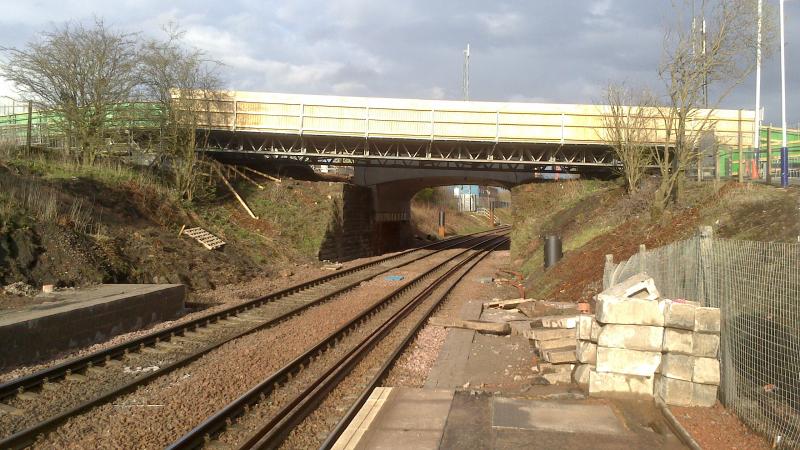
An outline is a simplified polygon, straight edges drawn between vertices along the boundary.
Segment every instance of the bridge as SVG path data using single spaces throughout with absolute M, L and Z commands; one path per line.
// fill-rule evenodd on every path
M 318 164 L 355 166 L 352 183 L 343 192 L 340 232 L 350 233 L 333 240 L 343 245 L 324 257 L 331 259 L 343 259 L 394 250 L 400 247 L 410 232 L 410 199 L 423 188 L 442 185 L 477 184 L 510 187 L 534 180 L 536 173 L 556 170 L 584 174 L 608 174 L 620 165 L 605 140 L 605 121 L 611 115 L 609 106 L 592 105 L 428 100 L 329 96 L 227 91 L 201 97 L 176 97 L 179 107 L 189 112 L 202 131 L 199 150 L 221 159 L 234 159 L 240 162 L 311 165 Z M 689 127 L 696 127 L 700 117 L 714 121 L 714 137 L 721 147 L 735 150 L 752 143 L 755 113 L 747 110 L 699 110 L 689 122 Z M 652 146 L 669 147 L 664 121 L 657 110 L 653 110 L 649 133 Z M 147 127 L 147 120 L 130 126 L 136 129 Z
M 342 240 L 353 241 L 371 235 L 372 248 L 379 252 L 394 250 L 410 231 L 410 199 L 424 187 L 460 184 L 478 184 L 510 187 L 534 180 L 535 173 L 554 169 L 582 173 L 609 173 L 619 165 L 605 139 L 605 123 L 611 108 L 602 105 L 484 102 L 352 97 L 245 92 L 223 92 L 209 100 L 191 101 L 188 108 L 202 109 L 199 126 L 208 132 L 207 144 L 200 149 L 219 158 L 254 158 L 306 164 L 355 165 L 354 185 L 365 189 L 344 199 L 343 220 L 368 208 L 365 218 L 350 217 L 353 222 L 370 224 L 366 229 L 344 225 L 343 229 L 357 229 L 357 235 Z M 708 116 L 713 123 L 716 141 L 723 147 L 735 148 L 752 142 L 755 113 L 743 110 L 700 110 L 694 118 Z M 654 146 L 669 147 L 665 123 L 658 111 L 653 110 L 649 134 Z M 690 128 L 698 124 L 690 120 Z
M 223 92 L 201 119 L 201 127 L 211 132 L 205 151 L 224 151 L 245 152 L 315 164 L 341 164 L 367 167 L 380 166 L 532 172 L 556 165 L 566 169 L 607 170 L 619 165 L 604 139 L 606 132 L 603 120 L 610 115 L 610 107 L 600 105 L 456 101 L 280 94 L 279 93 Z M 755 112 L 745 110 L 718 110 L 697 110 L 696 117 L 707 117 L 715 123 L 714 132 L 720 145 L 732 148 L 752 142 Z M 651 128 L 653 145 L 663 146 L 667 140 L 664 120 L 653 119 Z

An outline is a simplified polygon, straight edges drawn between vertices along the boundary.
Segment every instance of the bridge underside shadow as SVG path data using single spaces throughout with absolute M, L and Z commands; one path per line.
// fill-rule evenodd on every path
M 411 199 L 423 188 L 453 185 L 474 184 L 510 188 L 534 180 L 534 174 L 518 172 L 429 169 L 413 169 L 356 167 L 352 183 L 344 189 L 338 222 L 331 227 L 320 254 L 320 259 L 345 260 L 402 250 L 412 245 L 414 232 L 411 220 Z

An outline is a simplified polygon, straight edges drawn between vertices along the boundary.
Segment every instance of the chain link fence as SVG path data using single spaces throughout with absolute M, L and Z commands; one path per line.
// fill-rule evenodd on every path
M 696 237 L 651 250 L 641 247 L 639 252 L 627 260 L 616 264 L 607 256 L 604 274 L 604 289 L 642 271 L 651 275 L 664 298 L 696 300 L 707 306 L 720 307 L 722 316 L 721 352 L 722 386 L 720 391 L 721 401 L 751 427 L 782 447 L 800 448 L 800 244 L 727 240 L 713 237 L 710 228 L 704 228 Z

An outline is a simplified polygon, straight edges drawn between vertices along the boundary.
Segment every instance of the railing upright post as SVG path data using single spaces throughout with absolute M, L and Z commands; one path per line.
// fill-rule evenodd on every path
M 767 144 L 766 157 L 766 182 L 769 186 L 772 182 L 771 169 L 771 126 L 767 126 L 767 139 L 766 146 Z
M 740 108 L 738 111 L 738 119 L 737 123 L 738 127 L 737 136 L 738 158 L 738 182 L 742 183 L 744 180 L 744 162 L 743 157 L 742 134 L 742 111 Z
M 27 155 L 31 155 L 32 139 L 32 101 L 30 100 L 28 101 L 27 120 L 26 145 L 26 149 Z

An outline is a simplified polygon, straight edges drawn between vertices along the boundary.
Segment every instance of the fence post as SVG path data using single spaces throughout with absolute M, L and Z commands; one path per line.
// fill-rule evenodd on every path
M 603 280 L 603 290 L 607 289 L 613 285 L 615 280 L 613 279 L 614 271 L 613 254 L 606 254 L 605 257 L 604 273 Z
M 645 244 L 640 244 L 639 247 L 639 272 L 646 272 L 646 260 L 645 262 L 646 254 L 646 248 Z
M 704 306 L 708 306 L 707 290 L 706 286 L 707 282 L 707 278 L 711 271 L 708 270 L 711 264 L 711 254 L 713 242 L 713 228 L 710 226 L 701 226 L 699 229 L 699 239 L 698 266 L 697 270 L 698 276 L 697 280 L 698 290 L 698 296 L 697 300 Z

